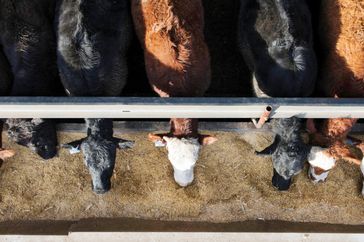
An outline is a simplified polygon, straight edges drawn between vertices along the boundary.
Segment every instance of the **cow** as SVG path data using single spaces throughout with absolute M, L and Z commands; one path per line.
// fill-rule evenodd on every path
M 364 98 L 364 34 L 363 36 L 364 14 L 363 10 L 364 4 L 362 1 L 347 0 L 321 0 L 319 32 L 320 32 L 320 48 L 324 54 L 322 60 L 322 66 L 318 83 L 317 88 L 322 95 L 326 97 L 339 98 Z M 348 135 L 351 129 L 358 119 L 344 118 L 338 119 L 329 119 L 321 121 L 316 121 L 310 120 L 308 123 L 308 129 L 311 135 L 311 144 L 326 148 L 317 151 L 321 154 L 313 153 L 310 161 L 311 167 L 309 175 L 313 178 L 317 175 L 314 168 L 324 171 L 326 175 L 318 181 L 325 181 L 329 170 L 333 169 L 337 160 L 345 160 L 357 165 L 361 165 L 361 159 L 354 154 L 348 145 L 352 148 L 356 147 L 364 152 L 364 146 L 362 141 L 353 141 Z M 313 157 L 323 157 L 319 162 Z M 316 165 L 317 161 L 320 165 Z
M 241 0 L 240 13 L 238 28 L 238 44 L 245 61 L 253 75 L 252 82 L 255 95 L 260 98 L 285 97 L 308 97 L 313 93 L 316 81 L 317 65 L 315 53 L 313 49 L 313 37 L 310 13 L 305 1 L 297 0 Z M 258 155 L 272 155 L 274 169 L 273 169 L 272 185 L 280 190 L 288 190 L 290 186 L 292 177 L 301 171 L 311 148 L 305 144 L 300 134 L 304 128 L 304 121 L 297 118 L 293 118 L 273 120 L 273 130 L 276 134 L 274 143 Z
M 55 96 L 62 90 L 58 75 L 56 60 L 56 42 L 52 24 L 55 4 L 54 0 L 0 0 L 0 69 L 1 67 L 0 81 L 1 95 L 6 96 Z M 21 145 L 29 147 L 44 159 L 49 159 L 54 157 L 57 153 L 57 139 L 55 123 L 51 120 L 43 119 L 7 119 L 8 131 L 9 138 Z
M 128 1 L 122 0 L 105 0 L 101 1 L 91 0 L 57 0 L 55 24 L 57 37 L 57 60 L 62 82 L 68 96 L 120 96 L 127 79 L 128 70 L 127 65 L 127 54 L 131 33 L 130 7 Z M 63 147 L 70 148 L 72 152 L 82 151 L 84 155 L 84 161 L 91 175 L 93 191 L 98 194 L 106 193 L 111 187 L 111 179 L 115 163 L 117 148 L 128 148 L 132 146 L 133 142 L 114 138 L 112 119 L 86 119 L 87 137 L 83 139 L 71 142 Z
M 204 36 L 204 12 L 201 0 L 148 0 L 144 1 L 136 0 L 132 2 L 132 14 L 137 35 L 144 50 L 146 69 L 150 84 L 155 92 L 162 98 L 179 97 L 198 97 L 203 96 L 210 84 L 211 76 L 210 55 Z M 149 140 L 165 145 L 168 151 L 168 157 L 174 169 L 174 179 L 180 186 L 185 187 L 191 184 L 194 179 L 194 168 L 199 156 L 202 145 L 213 144 L 217 138 L 207 135 L 200 135 L 198 131 L 198 120 L 187 118 L 172 118 L 170 122 L 170 132 L 163 134 L 149 134 Z

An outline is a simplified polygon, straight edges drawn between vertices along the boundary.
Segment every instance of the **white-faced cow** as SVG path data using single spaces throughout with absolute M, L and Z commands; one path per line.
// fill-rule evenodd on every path
M 363 1 L 349 0 L 322 0 L 320 12 L 320 48 L 324 53 L 318 86 L 319 90 L 327 97 L 344 98 L 364 98 L 364 10 L 363 12 L 364 5 Z M 318 145 L 327 149 L 320 150 L 321 154 L 312 154 L 311 157 L 327 157 L 327 153 L 334 161 L 332 165 L 330 160 L 321 159 L 318 166 L 314 161 L 310 159 L 311 169 L 310 177 L 315 178 L 315 168 L 325 172 L 326 175 L 335 165 L 337 160 L 345 160 L 360 165 L 361 161 L 347 146 L 348 134 L 358 119 L 340 118 L 342 119 L 329 119 L 321 121 L 310 121 L 308 127 L 311 134 L 311 141 L 313 145 Z M 360 141 L 356 141 L 349 146 L 358 148 L 364 151 L 364 144 Z M 319 180 L 324 181 L 327 175 Z
M 194 97 L 203 96 L 210 84 L 211 72 L 209 51 L 204 38 L 204 12 L 201 0 L 133 0 L 132 5 L 132 13 L 137 34 L 145 52 L 146 69 L 151 87 L 162 97 Z M 215 137 L 199 135 L 198 130 L 198 119 L 171 118 L 171 129 L 169 133 L 156 135 L 152 133 L 149 137 L 152 141 L 163 143 L 167 147 L 169 159 L 174 169 L 174 178 L 179 185 L 184 187 L 192 183 L 194 179 L 194 168 L 200 152 L 202 145 L 210 144 L 216 141 Z

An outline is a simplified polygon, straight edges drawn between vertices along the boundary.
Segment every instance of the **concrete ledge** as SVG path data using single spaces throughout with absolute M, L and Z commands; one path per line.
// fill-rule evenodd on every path
M 129 218 L 95 218 L 91 219 L 84 219 L 77 221 L 55 221 L 49 220 L 27 221 L 8 221 L 0 223 L 0 235 L 67 235 L 70 233 L 102 233 L 121 232 L 140 233 L 144 232 L 163 233 L 179 233 L 183 232 L 202 233 L 295 233 L 337 233 L 364 234 L 364 225 L 347 225 L 333 224 L 311 223 L 297 223 L 282 221 L 265 221 L 261 220 L 225 223 L 194 222 L 178 221 L 168 221 L 148 220 Z
M 92 242 L 109 241 L 205 241 L 289 241 L 363 241 L 364 237 L 364 226 L 358 226 L 312 223 L 295 223 L 279 221 L 251 221 L 217 224 L 213 223 L 195 222 L 172 222 L 122 218 L 118 219 L 88 219 L 77 221 L 36 221 L 14 222 L 0 222 L 0 241 L 88 241 Z

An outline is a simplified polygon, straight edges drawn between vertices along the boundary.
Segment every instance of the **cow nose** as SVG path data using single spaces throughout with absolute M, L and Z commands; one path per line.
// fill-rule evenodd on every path
M 310 180 L 314 182 L 318 182 L 315 177 L 314 174 L 314 169 L 311 165 L 308 170 L 308 176 L 310 179 Z
M 278 189 L 280 191 L 285 191 L 289 189 L 291 184 L 291 178 L 287 179 L 286 179 L 280 175 L 278 173 L 274 168 L 273 170 L 274 174 L 272 178 L 272 185 Z
M 178 184 L 182 187 L 186 187 L 190 185 L 193 182 L 194 178 L 194 169 L 192 168 L 188 170 L 182 170 L 174 169 L 174 178 L 177 184 Z
M 101 195 L 107 193 L 109 190 L 110 192 L 111 187 L 111 183 L 107 182 L 107 183 L 95 185 L 92 184 L 92 188 L 93 192 L 95 192 L 97 194 Z
M 46 148 L 35 148 L 36 153 L 42 158 L 45 160 L 47 160 L 51 159 L 56 156 L 57 152 L 57 150 L 56 149 L 50 150 L 49 150 Z
M 328 176 L 329 172 L 330 171 L 325 171 L 321 170 L 321 172 L 317 174 L 316 173 L 315 167 L 311 166 L 310 167 L 308 171 L 308 175 L 312 182 L 317 183 L 321 182 L 325 182 Z
M 97 194 L 101 195 L 106 193 L 110 190 L 109 189 L 95 188 L 94 187 L 93 192 L 95 192 Z

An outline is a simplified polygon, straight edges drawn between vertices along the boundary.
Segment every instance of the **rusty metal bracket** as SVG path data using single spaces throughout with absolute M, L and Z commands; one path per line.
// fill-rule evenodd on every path
M 269 104 L 265 109 L 265 110 L 261 116 L 258 121 L 256 119 L 252 119 L 253 124 L 254 124 L 257 129 L 261 129 L 265 123 L 269 120 L 271 113 L 273 109 L 271 105 L 270 107 Z

